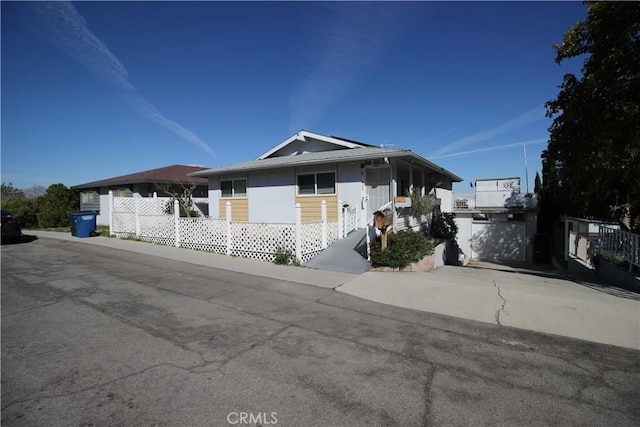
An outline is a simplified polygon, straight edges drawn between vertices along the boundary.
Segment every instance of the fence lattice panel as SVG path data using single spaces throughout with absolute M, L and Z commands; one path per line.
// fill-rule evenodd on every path
M 135 235 L 136 230 L 135 227 L 135 204 L 133 198 L 121 197 L 123 198 L 114 198 L 113 209 L 113 216 L 112 220 L 113 224 L 113 228 L 112 233 L 116 235 L 119 238 L 126 238 Z
M 226 224 L 225 220 L 205 218 L 179 218 L 179 226 L 180 246 L 185 248 L 208 251 L 219 253 L 226 253 L 227 238 L 226 237 Z
M 314 222 L 301 223 L 301 262 L 304 263 L 306 262 L 323 250 L 322 244 L 323 222 L 321 221 Z
M 281 223 L 261 223 L 239 222 L 231 222 L 231 253 L 232 255 L 267 261 L 273 261 L 275 258 L 275 254 L 278 249 L 287 250 L 295 254 L 295 224 Z
M 140 233 L 137 237 L 141 240 L 157 244 L 173 246 L 175 243 L 175 224 L 173 216 L 165 214 L 166 215 L 147 215 L 140 218 Z
M 327 241 L 328 245 L 330 245 L 339 239 L 339 225 L 337 220 L 333 220 L 335 221 L 328 221 L 327 224 Z

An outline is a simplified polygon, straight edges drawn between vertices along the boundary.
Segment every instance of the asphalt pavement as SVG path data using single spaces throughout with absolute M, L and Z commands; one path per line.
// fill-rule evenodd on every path
M 107 247 L 238 272 L 245 272 L 266 277 L 334 289 L 351 295 L 385 304 L 456 317 L 636 349 L 640 349 L 640 294 L 587 281 L 555 272 L 513 267 L 489 263 L 477 263 L 465 267 L 445 266 L 429 273 L 411 272 L 369 272 L 362 274 L 354 274 L 281 265 L 248 259 L 128 240 L 102 237 L 78 238 L 66 233 L 36 231 L 27 234 Z
M 636 425 L 640 412 L 637 403 L 640 380 L 640 351 L 507 327 L 491 321 L 480 322 L 373 302 L 335 290 L 364 277 L 278 266 L 187 250 L 105 238 L 51 238 L 39 233 L 39 238 L 26 238 L 22 244 L 2 246 L 2 426 L 89 426 L 108 425 L 207 426 L 242 425 L 322 426 L 573 425 Z M 205 259 L 220 266 L 203 265 Z

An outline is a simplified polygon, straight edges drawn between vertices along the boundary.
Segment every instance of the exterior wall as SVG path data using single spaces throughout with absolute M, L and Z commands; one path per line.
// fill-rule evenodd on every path
M 468 258 L 491 260 L 509 260 L 533 262 L 533 237 L 536 232 L 536 212 L 525 212 L 524 221 L 509 221 L 508 212 L 499 212 L 489 213 L 490 221 L 473 220 L 473 212 L 465 212 L 457 211 L 455 221 L 459 228 L 457 238 L 458 244 Z
M 246 196 L 245 198 L 219 198 L 219 205 L 220 219 L 226 219 L 226 203 L 231 201 L 231 208 L 232 210 L 231 215 L 232 221 L 249 221 L 249 200 Z
M 254 222 L 263 222 L 290 223 L 295 222 L 295 170 L 292 168 L 275 170 L 255 171 L 249 173 L 248 187 L 249 201 L 249 221 Z
M 475 194 L 476 196 L 476 207 L 505 207 L 509 198 L 514 194 L 520 194 L 520 178 L 503 178 L 501 179 L 496 179 L 476 180 Z
M 270 157 L 276 157 L 292 155 L 298 152 L 317 152 L 332 151 L 338 149 L 345 149 L 332 143 L 316 140 L 308 137 L 306 141 L 293 141 L 286 146 L 272 154 Z
M 472 254 L 472 225 L 473 221 L 472 214 L 468 212 L 460 213 L 456 212 L 455 221 L 458 227 L 457 241 L 459 246 L 465 254 L 467 259 L 470 259 Z
M 339 181 L 338 192 L 338 199 L 344 203 L 356 208 L 356 212 L 358 224 L 358 228 L 363 228 L 367 221 L 365 217 L 366 213 L 366 207 L 363 203 L 364 188 L 363 177 L 364 170 L 361 166 L 359 162 L 355 163 L 344 163 L 338 164 L 338 169 L 337 180 Z
M 453 206 L 453 194 L 451 189 L 439 188 L 435 188 L 435 196 L 441 200 L 441 212 L 452 212 Z
M 318 221 L 321 220 L 321 203 L 323 199 L 327 202 L 327 220 L 337 220 L 338 216 L 337 205 L 338 199 L 338 195 L 314 195 L 312 196 L 296 196 L 296 203 L 300 203 L 302 211 L 302 222 Z
M 303 221 L 315 221 L 321 219 L 321 200 L 327 200 L 327 219 L 332 220 L 337 219 L 337 203 L 339 199 L 348 204 L 362 210 L 362 193 L 361 172 L 359 164 L 331 164 L 292 168 L 286 168 L 274 170 L 252 171 L 245 176 L 233 175 L 220 177 L 216 176 L 209 179 L 209 210 L 211 218 L 224 218 L 226 201 L 232 201 L 232 218 L 237 221 L 242 219 L 236 215 L 239 208 L 243 215 L 247 215 L 247 220 L 252 222 L 295 223 L 295 204 L 300 202 L 302 209 Z M 297 196 L 297 175 L 314 172 L 336 172 L 336 194 Z M 232 198 L 224 199 L 220 198 L 220 179 L 231 179 L 247 177 L 247 202 L 246 206 L 239 202 L 240 198 Z

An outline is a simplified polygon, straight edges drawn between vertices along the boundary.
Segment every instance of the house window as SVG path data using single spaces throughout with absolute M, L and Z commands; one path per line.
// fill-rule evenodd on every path
M 246 197 L 246 192 L 247 188 L 246 179 L 235 179 L 233 180 L 223 180 L 220 182 L 221 192 L 221 198 L 235 198 Z
M 114 189 L 112 190 L 114 198 L 115 197 L 132 197 L 133 195 L 131 191 L 130 191 L 126 188 L 121 188 L 117 189 Z
M 298 195 L 335 194 L 335 172 L 322 172 L 324 173 L 301 174 L 297 176 Z

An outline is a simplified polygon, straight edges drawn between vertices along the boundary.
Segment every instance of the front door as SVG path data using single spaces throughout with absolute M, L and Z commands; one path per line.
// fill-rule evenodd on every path
M 378 168 L 365 168 L 365 180 L 367 199 L 367 221 L 371 218 L 374 212 L 391 201 L 391 188 L 390 184 L 391 178 L 391 167 L 382 167 Z

